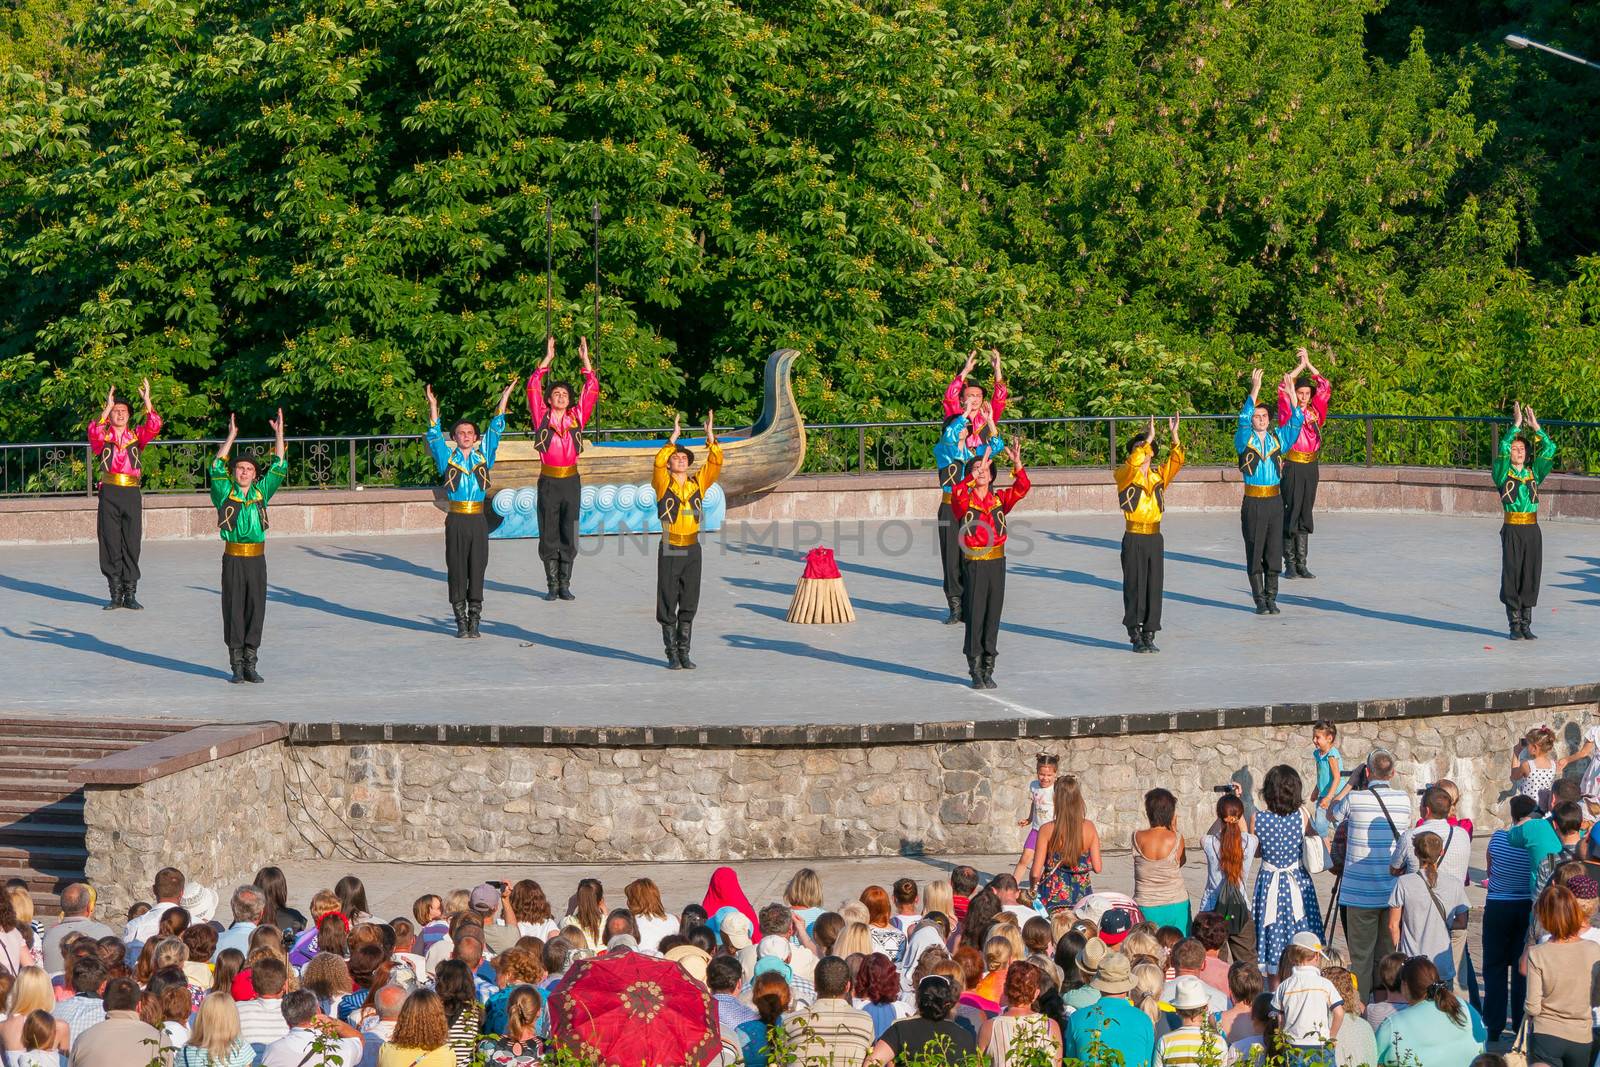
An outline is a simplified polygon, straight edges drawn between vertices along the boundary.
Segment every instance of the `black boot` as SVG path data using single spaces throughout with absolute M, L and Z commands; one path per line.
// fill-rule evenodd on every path
M 243 683 L 247 680 L 244 673 L 243 660 L 243 650 L 230 648 L 229 653 L 232 676 L 229 681 L 233 684 Z
M 677 628 L 675 624 L 669 623 L 661 624 L 668 669 L 675 670 L 682 670 L 683 664 L 678 649 Z
M 1523 635 L 1521 617 L 1519 609 L 1507 606 L 1506 612 L 1510 640 L 1523 640 Z
M 1309 534 L 1299 532 L 1295 537 L 1296 544 L 1295 567 L 1298 578 L 1303 579 L 1312 579 L 1316 577 L 1307 567 L 1307 559 L 1309 539 Z
M 969 673 L 971 680 L 971 689 L 980 690 L 985 688 L 982 670 L 982 657 L 969 655 L 967 658 L 969 666 Z
M 1142 631 L 1142 646 L 1140 650 L 1147 653 L 1157 653 L 1161 650 L 1154 644 L 1154 635 L 1155 631 L 1147 629 Z
M 481 602 L 468 602 L 467 609 L 467 638 L 474 639 L 481 637 L 480 624 L 482 608 Z
M 1276 602 L 1278 591 L 1278 575 L 1276 571 L 1264 574 L 1264 587 L 1265 601 L 1268 614 L 1276 615 L 1281 613 Z
M 143 605 L 138 602 L 136 598 L 136 594 L 137 582 L 129 582 L 123 584 L 123 590 L 122 607 L 137 611 L 144 610 Z
M 1141 653 L 1147 651 L 1143 646 L 1142 630 L 1138 627 L 1128 627 L 1128 634 L 1133 653 Z
M 463 601 L 452 604 L 456 626 L 456 638 L 460 639 L 468 637 L 467 603 Z
M 559 573 L 559 561 L 554 558 L 543 560 L 547 586 L 547 591 L 544 600 L 552 602 L 558 598 L 560 584 Z
M 696 664 L 690 660 L 689 653 L 692 635 L 692 623 L 679 620 L 677 627 L 677 649 L 680 663 L 683 669 L 690 670 L 696 669 Z
M 1255 573 L 1249 573 L 1249 579 L 1255 606 L 1255 615 L 1265 615 L 1269 613 L 1266 604 L 1264 593 L 1264 581 L 1262 575 Z
M 572 572 L 573 560 L 562 559 L 557 561 L 557 569 L 558 583 L 557 596 L 564 601 L 571 601 L 576 599 L 570 590 L 570 580 Z
M 246 646 L 242 651 L 242 669 L 244 679 L 251 683 L 263 683 L 263 678 L 256 672 L 257 654 L 256 648 Z
M 962 601 L 961 597 L 957 596 L 948 598 L 949 613 L 947 617 L 944 621 L 946 625 L 953 625 L 962 622 Z
M 985 654 L 982 658 L 982 678 L 985 689 L 996 689 L 997 685 L 993 677 L 996 658 L 996 654 Z
M 1283 539 L 1283 562 L 1282 577 L 1292 579 L 1296 577 L 1297 566 L 1295 557 L 1296 543 L 1294 536 L 1286 534 Z
M 1523 607 L 1520 612 L 1521 634 L 1524 639 L 1533 640 L 1538 638 L 1531 630 L 1531 625 L 1532 607 Z
M 108 601 L 101 609 L 105 611 L 114 610 L 122 606 L 122 583 L 113 579 L 108 579 Z

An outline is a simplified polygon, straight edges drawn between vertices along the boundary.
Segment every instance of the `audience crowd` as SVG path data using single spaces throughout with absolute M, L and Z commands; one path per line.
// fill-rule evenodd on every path
M 1256 797 L 1222 788 L 1211 827 L 1196 841 L 1178 825 L 1176 796 L 1158 787 L 1144 795 L 1145 827 L 1131 834 L 1132 884 L 1101 886 L 1102 842 L 1077 778 L 1041 755 L 1019 863 L 985 881 L 971 866 L 932 880 L 869 886 L 835 906 L 816 871 L 796 871 L 780 899 L 755 906 L 732 868 L 717 868 L 700 899 L 668 907 L 650 877 L 630 881 L 618 902 L 592 877 L 558 908 L 530 878 L 418 896 L 408 916 L 373 916 L 361 880 L 350 875 L 294 907 L 284 872 L 267 866 L 223 901 L 172 867 L 157 873 L 147 902 L 112 924 L 97 918 L 92 887 L 68 885 L 53 924 L 37 921 L 26 884 L 0 894 L 0 1041 L 5 1067 L 523 1067 L 571 1055 L 548 1005 L 579 960 L 638 953 L 677 964 L 715 1022 L 719 1067 L 958 1063 L 968 1067 L 1247 1065 L 1298 1067 L 1503 1067 L 1508 1062 L 1593 1067 L 1600 1044 L 1600 886 L 1588 862 L 1600 845 L 1600 798 L 1566 775 L 1549 730 L 1534 730 L 1512 755 L 1506 825 L 1489 836 L 1481 938 L 1467 937 L 1473 828 L 1450 781 L 1435 782 L 1415 796 L 1394 787 L 1395 758 L 1379 748 L 1347 767 L 1330 723 L 1313 730 L 1314 785 L 1288 764 L 1271 768 Z M 1194 901 L 1182 875 L 1191 859 L 1205 864 L 1205 888 Z M 1311 877 L 1328 869 L 1338 875 L 1328 907 L 1319 902 Z

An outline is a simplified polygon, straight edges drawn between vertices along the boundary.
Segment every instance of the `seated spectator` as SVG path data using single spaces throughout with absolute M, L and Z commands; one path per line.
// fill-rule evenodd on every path
M 52 1011 L 53 1016 L 69 1026 L 70 1040 L 75 1042 L 87 1029 L 105 1018 L 102 992 L 110 977 L 102 958 L 90 957 L 78 961 L 74 966 L 70 983 L 75 995 L 54 1004 Z M 120 959 L 120 945 L 116 951 Z
M 873 1040 L 877 1041 L 893 1023 L 911 1015 L 911 1006 L 901 999 L 900 977 L 889 957 L 883 953 L 875 952 L 865 957 L 855 975 L 852 1005 L 867 1014 L 873 1025 Z
M 12 981 L 9 994 L 4 1003 L 5 1020 L 0 1025 L 0 1047 L 9 1059 L 12 1053 L 28 1050 L 23 1031 L 30 1025 L 31 1016 L 38 1011 L 51 1017 L 51 1040 L 48 1047 L 66 1053 L 74 1036 L 69 1023 L 58 1013 L 51 1016 L 51 1009 L 58 1007 L 50 979 L 42 967 L 27 966 L 21 968 Z M 82 1029 L 86 1030 L 93 1022 L 83 1022 Z M 97 999 L 92 1002 L 97 1006 L 102 1003 Z
M 208 993 L 197 1011 L 186 1043 L 176 1050 L 172 1067 L 248 1067 L 257 1060 L 251 1046 L 242 1038 L 237 1007 L 227 993 Z
M 948 1065 L 977 1053 L 976 1037 L 950 1017 L 957 1004 L 957 992 L 949 978 L 936 974 L 924 979 L 917 989 L 917 1016 L 895 1022 L 874 1045 L 867 1062 L 871 1064 L 889 1064 L 901 1059 L 918 1059 L 924 1063 L 933 1055 L 939 1055 Z
M 1457 998 L 1447 983 L 1441 981 L 1437 968 L 1430 960 L 1418 957 L 1407 961 L 1401 971 L 1400 986 L 1409 1005 L 1383 1021 L 1376 1031 L 1379 1064 L 1383 1067 L 1458 1067 L 1482 1052 L 1487 1032 L 1475 1010 Z
M 861 1067 L 878 1035 L 873 1018 L 866 1012 L 853 1006 L 846 996 L 850 989 L 850 971 L 844 960 L 836 956 L 828 956 L 818 961 L 814 971 L 816 998 L 812 1004 L 790 1014 L 785 1024 L 787 1037 L 798 1063 L 820 1067 Z
M 533 985 L 523 984 L 512 987 L 506 1005 L 506 1021 L 498 1037 L 480 1042 L 479 1054 L 493 1067 L 532 1067 L 540 1062 L 544 1051 L 536 1033 L 536 1024 L 542 1009 L 543 1000 Z
M 1173 948 L 1169 958 L 1175 977 L 1165 983 L 1162 995 L 1163 1000 L 1170 1003 L 1175 995 L 1178 981 L 1186 975 L 1200 979 L 1208 997 L 1212 1022 L 1217 1022 L 1230 1005 L 1226 994 L 1205 981 L 1203 976 L 1207 961 L 1206 947 L 1197 939 L 1189 938 L 1178 941 Z
M 1076 1010 L 1069 1018 L 1064 1051 L 1068 1058 L 1087 1061 L 1096 1047 L 1102 1048 L 1121 1057 L 1124 1067 L 1148 1067 L 1155 1040 L 1154 1026 L 1150 1017 L 1128 999 L 1134 987 L 1129 959 L 1121 953 L 1109 953 L 1100 961 L 1092 983 L 1101 996 L 1094 1003 Z
M 978 1046 L 993 1067 L 1008 1067 L 1009 1057 L 1015 1043 L 1021 1041 L 1026 1048 L 1047 1047 L 1050 1051 L 1050 1063 L 1060 1064 L 1062 1056 L 1062 1036 L 1057 1023 L 1034 1009 L 1040 994 L 1039 971 L 1027 962 L 1015 962 L 1007 970 L 1004 988 L 1005 1007 L 1001 1014 L 985 1022 L 978 1035 Z
M 138 1011 L 141 995 L 138 984 L 129 978 L 115 978 L 106 983 L 103 1000 L 106 1017 L 72 1040 L 69 1067 L 130 1067 L 147 1063 L 159 1053 L 164 1061 L 170 1059 L 172 1043 L 160 1030 L 141 1019 Z
M 268 1045 L 261 1058 L 261 1067 L 334 1067 L 358 1063 L 362 1053 L 360 1034 L 351 1027 L 332 1018 L 319 1010 L 317 995 L 308 990 L 302 989 L 291 992 L 281 999 L 282 1012 L 287 1028 L 285 1035 Z
M 1252 960 L 1236 962 L 1229 968 L 1228 977 L 1229 996 L 1233 1005 L 1218 1019 L 1218 1027 L 1231 1044 L 1253 1035 L 1260 1036 L 1252 1015 L 1255 998 L 1262 993 L 1263 979 L 1258 965 Z
M 103 937 L 113 936 L 114 930 L 92 919 L 93 897 L 91 888 L 83 883 L 73 883 L 60 891 L 62 918 L 46 932 L 42 940 L 42 964 L 47 974 L 54 976 L 64 972 L 64 961 L 61 950 L 62 941 L 70 935 L 76 934 L 97 940 Z
M 282 1002 L 289 977 L 287 966 L 276 957 L 266 956 L 256 961 L 250 972 L 250 984 L 254 995 L 251 1000 L 237 1004 L 242 1038 L 250 1044 L 258 1055 L 270 1044 L 286 1036 L 289 1028 L 282 1011 Z
M 788 982 L 781 974 L 763 973 L 757 975 L 751 994 L 752 1005 L 757 1014 L 757 1019 L 740 1024 L 738 1031 L 744 1067 L 768 1067 L 769 1056 L 775 1047 L 774 1037 L 782 1032 L 784 1012 L 789 1008 L 790 996 Z
M 1211 998 L 1206 986 L 1197 976 L 1186 974 L 1177 979 L 1170 1003 L 1179 1020 L 1179 1025 L 1156 1041 L 1154 1067 L 1226 1062 L 1229 1050 L 1222 1036 L 1210 1022 Z

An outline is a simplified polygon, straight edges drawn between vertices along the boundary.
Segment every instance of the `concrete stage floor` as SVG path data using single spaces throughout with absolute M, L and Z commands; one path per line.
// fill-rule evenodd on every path
M 1017 516 L 995 691 L 968 690 L 959 626 L 946 627 L 931 524 L 847 523 L 841 536 L 808 523 L 729 529 L 708 542 L 692 672 L 665 671 L 654 616 L 654 540 L 587 539 L 575 573 L 576 603 L 546 603 L 534 541 L 498 541 L 492 545 L 483 639 L 456 641 L 445 596 L 440 536 L 275 539 L 269 546 L 269 600 L 259 686 L 228 686 L 218 596 L 220 547 L 210 542 L 157 542 L 144 547 L 141 613 L 100 611 L 104 589 L 93 546 L 0 549 L 0 710 L 206 720 L 585 725 L 767 725 L 952 721 L 1204 709 L 1270 703 L 1393 697 L 1592 682 L 1600 599 L 1600 527 L 1546 523 L 1544 583 L 1533 643 L 1507 641 L 1499 602 L 1497 520 L 1362 512 L 1321 515 L 1310 559 L 1318 580 L 1282 582 L 1280 617 L 1256 618 L 1247 592 L 1236 513 L 1172 513 L 1167 520 L 1167 601 L 1159 656 L 1133 656 L 1120 629 L 1119 519 L 1111 516 Z M 818 542 L 835 546 L 859 621 L 836 627 L 793 626 L 783 621 L 805 550 Z

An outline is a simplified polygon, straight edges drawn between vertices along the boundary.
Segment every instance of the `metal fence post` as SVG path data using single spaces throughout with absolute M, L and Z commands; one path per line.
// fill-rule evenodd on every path
M 1107 423 L 1109 454 L 1109 461 L 1111 466 L 1115 467 L 1117 464 L 1117 437 L 1115 423 L 1115 418 L 1107 417 Z
M 356 459 L 356 442 L 353 437 L 349 442 L 348 458 L 349 466 L 349 487 L 352 491 L 357 488 Z
M 865 473 L 866 469 L 866 456 L 865 427 L 861 425 L 858 429 L 858 473 Z
M 1364 418 L 1365 438 L 1365 465 L 1372 466 L 1374 462 L 1374 433 L 1373 420 L 1370 416 Z
M 92 446 L 84 444 L 85 454 L 86 478 L 86 496 L 92 498 L 94 494 L 94 467 Z

